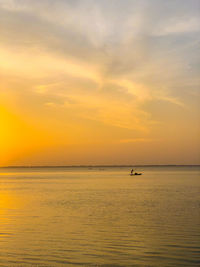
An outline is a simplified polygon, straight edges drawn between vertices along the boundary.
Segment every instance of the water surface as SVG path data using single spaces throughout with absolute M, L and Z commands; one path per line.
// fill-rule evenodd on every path
M 115 167 L 69 168 L 0 168 L 0 266 L 95 266 L 200 266 L 200 167 L 143 167 L 136 169 L 143 172 L 142 176 L 129 176 L 130 168 L 124 167 Z

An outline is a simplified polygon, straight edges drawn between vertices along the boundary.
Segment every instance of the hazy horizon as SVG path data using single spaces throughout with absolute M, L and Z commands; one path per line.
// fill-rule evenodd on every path
M 158 165 L 152 164 L 144 164 L 136 165 L 138 164 L 118 165 L 112 165 L 106 164 L 108 165 L 10 165 L 0 166 L 0 168 L 68 168 L 73 167 L 77 168 L 82 167 L 96 168 L 101 167 L 122 167 L 200 167 L 200 164 L 195 164 L 193 165 L 189 164 L 185 165 L 175 164 L 162 164 Z

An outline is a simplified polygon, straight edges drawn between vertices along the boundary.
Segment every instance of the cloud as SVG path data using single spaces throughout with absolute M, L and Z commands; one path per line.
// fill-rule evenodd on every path
M 170 21 L 170 23 L 161 29 L 156 33 L 154 34 L 160 35 L 175 34 L 179 34 L 195 32 L 199 32 L 200 30 L 200 18 L 198 17 L 193 17 L 195 18 L 190 18 L 182 20 L 183 21 L 179 20 L 180 21 L 175 20 Z
M 130 129 L 147 129 L 155 120 L 151 116 L 151 110 L 144 110 L 144 103 L 161 100 L 177 106 L 186 107 L 185 100 L 176 88 L 180 87 L 184 84 L 184 90 L 196 91 L 199 83 L 198 76 L 198 60 L 196 56 L 198 51 L 198 42 L 199 38 L 195 32 L 199 30 L 198 1 L 193 0 L 189 2 L 185 0 L 165 1 L 154 0 L 150 1 L 124 1 L 120 0 L 102 1 L 89 0 L 75 1 L 54 1 L 50 0 L 38 1 L 28 0 L 14 1 L 0 0 L 1 43 L 0 47 L 1 61 L 0 67 L 1 73 L 8 73 L 20 79 L 30 79 L 26 90 L 39 95 L 45 105 L 53 108 L 54 104 L 58 107 L 70 109 L 84 118 L 97 120 L 107 124 Z
M 140 142 L 138 143 L 143 142 L 141 143 L 145 142 L 144 143 L 148 142 L 152 142 L 156 140 L 148 138 L 133 138 L 135 139 L 131 138 L 133 139 L 124 139 L 120 140 L 120 143 L 136 143 Z

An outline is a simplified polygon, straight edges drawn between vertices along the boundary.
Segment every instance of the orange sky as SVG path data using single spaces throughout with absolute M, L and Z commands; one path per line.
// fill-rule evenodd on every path
M 199 2 L 195 0 L 187 1 L 178 1 L 174 4 L 161 1 L 108 1 L 55 1 L 53 5 L 50 0 L 40 1 L 8 1 L 0 0 L 0 7 L 0 166 L 11 165 L 42 165 L 121 164 L 200 164 L 199 84 L 199 41 L 200 21 L 198 12 Z

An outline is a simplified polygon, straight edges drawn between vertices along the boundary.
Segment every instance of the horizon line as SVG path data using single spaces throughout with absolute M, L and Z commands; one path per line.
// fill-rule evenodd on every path
M 200 164 L 135 164 L 137 165 L 131 164 L 118 164 L 114 165 L 110 164 L 106 165 L 102 164 L 104 165 L 99 164 L 101 165 L 96 164 L 98 165 L 16 165 L 0 166 L 0 168 L 62 168 L 79 167 L 164 167 L 183 166 L 200 166 Z

